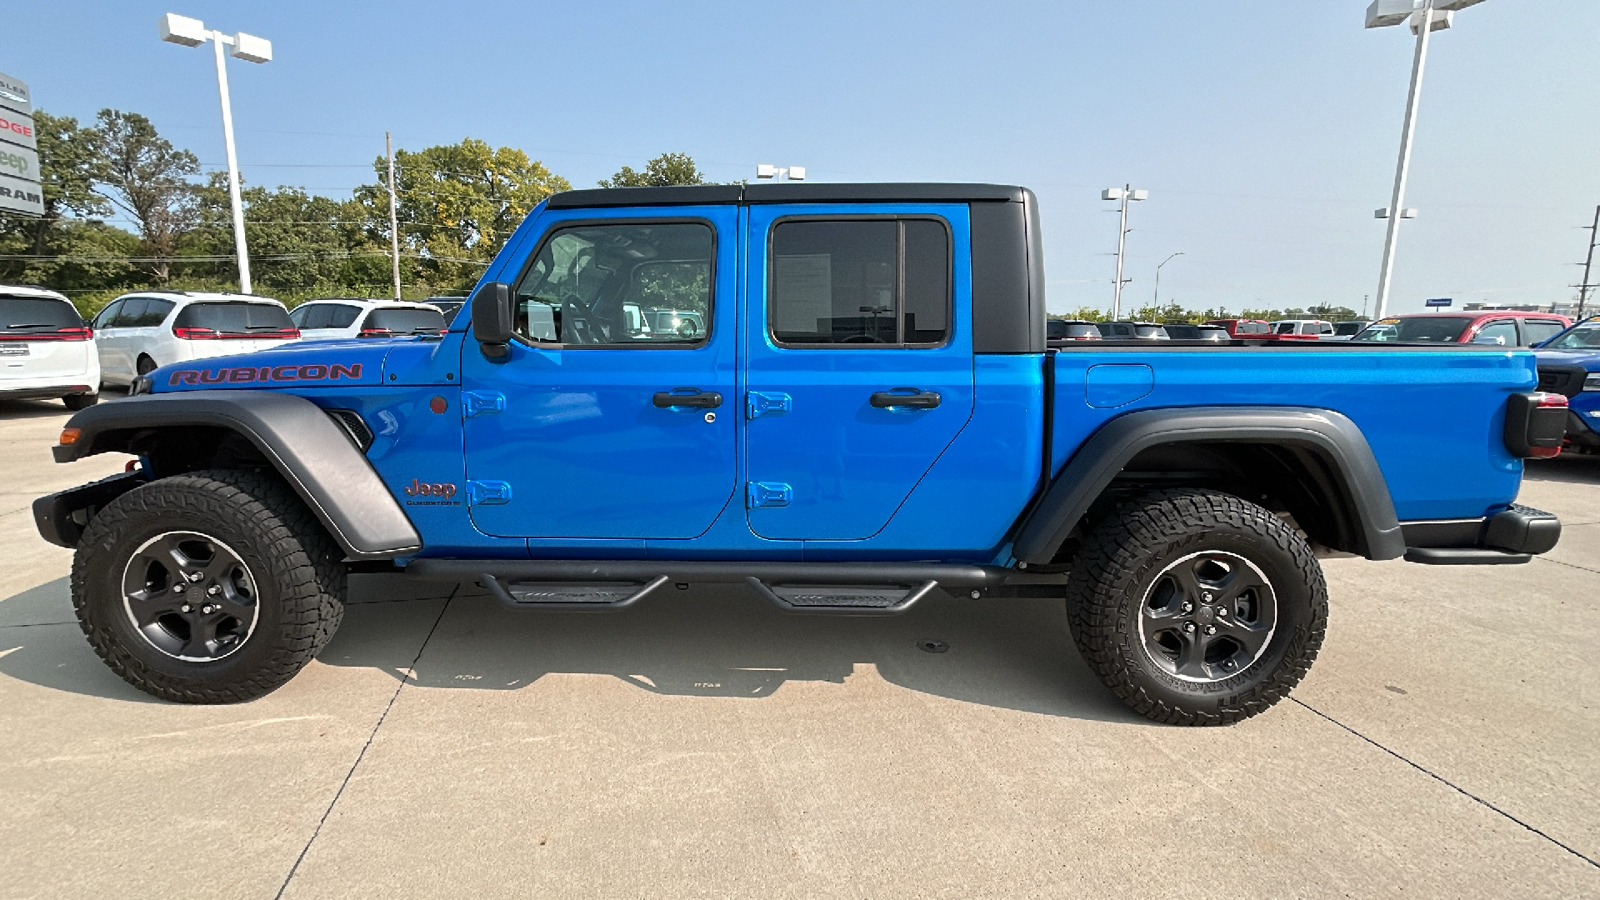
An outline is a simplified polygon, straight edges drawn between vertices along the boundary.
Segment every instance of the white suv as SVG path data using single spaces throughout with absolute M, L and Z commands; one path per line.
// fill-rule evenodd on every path
M 449 327 L 441 311 L 435 306 L 414 302 L 373 300 L 350 298 L 324 298 L 303 303 L 290 312 L 290 318 L 306 340 L 329 340 L 351 338 L 372 338 L 444 333 Z
M 158 367 L 174 363 L 266 349 L 300 337 L 282 304 L 275 300 L 247 295 L 172 291 L 143 291 L 114 299 L 94 318 L 102 379 L 107 383 L 127 385 Z
M 1284 335 L 1294 335 L 1319 338 L 1329 338 L 1335 336 L 1335 329 L 1331 322 L 1319 320 L 1290 319 L 1274 321 L 1270 325 L 1273 334 Z
M 97 402 L 100 379 L 100 368 L 93 334 L 70 301 L 59 293 L 38 288 L 0 285 L 0 399 L 63 399 L 68 409 L 79 410 Z

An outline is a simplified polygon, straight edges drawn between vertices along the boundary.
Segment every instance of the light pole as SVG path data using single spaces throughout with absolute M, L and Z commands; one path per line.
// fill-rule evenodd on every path
M 777 182 L 788 181 L 803 181 L 806 177 L 806 168 L 799 166 L 779 167 L 768 164 L 759 164 L 757 168 L 757 179 L 772 180 Z
M 1129 230 L 1127 226 L 1128 205 L 1130 201 L 1142 201 L 1148 198 L 1148 190 L 1133 190 L 1129 184 L 1121 188 L 1107 188 L 1102 193 L 1102 200 L 1120 200 L 1120 221 L 1117 254 L 1117 269 L 1113 303 L 1110 320 L 1115 321 L 1120 318 L 1120 300 L 1123 284 L 1125 237 Z
M 272 57 L 271 41 L 241 32 L 234 35 L 227 35 L 219 31 L 206 29 L 200 20 L 168 13 L 160 21 L 160 34 L 163 41 L 196 48 L 208 40 L 213 41 L 221 106 L 233 224 L 241 292 L 249 294 L 252 290 L 232 121 L 229 91 L 224 62 L 224 44 L 229 47 L 228 53 L 238 59 L 259 64 L 269 62 Z
M 1388 27 L 1408 21 L 1417 37 L 1397 165 L 1390 206 L 1376 211 L 1376 217 L 1388 219 L 1374 314 L 1375 319 L 1382 319 L 1386 312 L 1401 219 L 1415 217 L 1417 211 L 1403 207 L 1404 194 L 1430 32 L 1451 27 L 1455 11 L 1477 4 L 1484 0 L 1373 0 L 1366 13 L 1366 28 Z
M 1186 254 L 1180 251 L 1172 254 L 1156 267 L 1155 280 L 1155 291 L 1153 301 L 1153 305 L 1159 309 L 1159 280 L 1161 268 L 1177 256 Z

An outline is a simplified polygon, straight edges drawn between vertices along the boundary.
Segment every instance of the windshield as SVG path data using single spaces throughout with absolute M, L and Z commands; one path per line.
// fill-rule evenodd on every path
M 243 302 L 219 302 L 215 303 L 195 303 L 184 308 L 174 321 L 174 327 L 205 328 L 224 334 L 241 335 L 259 332 L 292 331 L 294 326 L 285 310 L 275 304 Z
M 1390 317 L 1375 322 L 1353 337 L 1351 341 L 1396 342 L 1456 342 L 1463 331 L 1472 320 L 1466 317 L 1429 317 L 1407 318 Z
M 53 298 L 0 296 L 0 331 L 8 332 L 29 331 L 48 331 L 66 328 L 83 328 L 84 322 L 70 302 Z
M 1545 344 L 1542 349 L 1588 350 L 1593 349 L 1600 349 L 1600 320 L 1590 320 L 1578 324 Z

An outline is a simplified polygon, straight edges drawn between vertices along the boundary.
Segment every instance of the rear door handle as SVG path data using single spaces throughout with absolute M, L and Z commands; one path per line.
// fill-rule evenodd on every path
M 719 407 L 723 401 L 722 395 L 715 391 L 704 391 L 694 388 L 676 388 L 671 391 L 655 392 L 652 402 L 655 407 L 665 409 L 686 407 L 707 409 Z
M 938 407 L 941 402 L 941 395 L 934 391 L 924 391 L 914 388 L 895 388 L 888 391 L 874 392 L 870 398 L 870 405 L 875 408 L 889 409 L 900 408 L 908 408 L 929 409 Z

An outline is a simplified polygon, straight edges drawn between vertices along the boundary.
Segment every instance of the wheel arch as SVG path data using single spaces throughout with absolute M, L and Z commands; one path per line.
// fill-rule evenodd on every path
M 271 467 L 290 485 L 351 560 L 388 559 L 419 551 L 422 537 L 347 431 L 311 401 L 295 395 L 266 391 L 230 390 L 135 396 L 123 401 L 90 407 L 70 417 L 66 427 L 79 429 L 75 442 L 54 447 L 56 462 L 68 462 L 105 452 L 131 452 L 151 459 L 153 478 L 209 467 Z
M 1311 408 L 1237 407 L 1140 410 L 1112 419 L 1090 437 L 1051 482 L 1037 504 L 1019 521 L 1012 555 L 1029 564 L 1051 563 L 1080 526 L 1129 487 L 1200 485 L 1216 488 L 1254 501 L 1271 500 L 1284 511 L 1317 543 L 1372 559 L 1394 559 L 1406 550 L 1387 484 L 1364 435 L 1351 419 L 1335 411 Z

